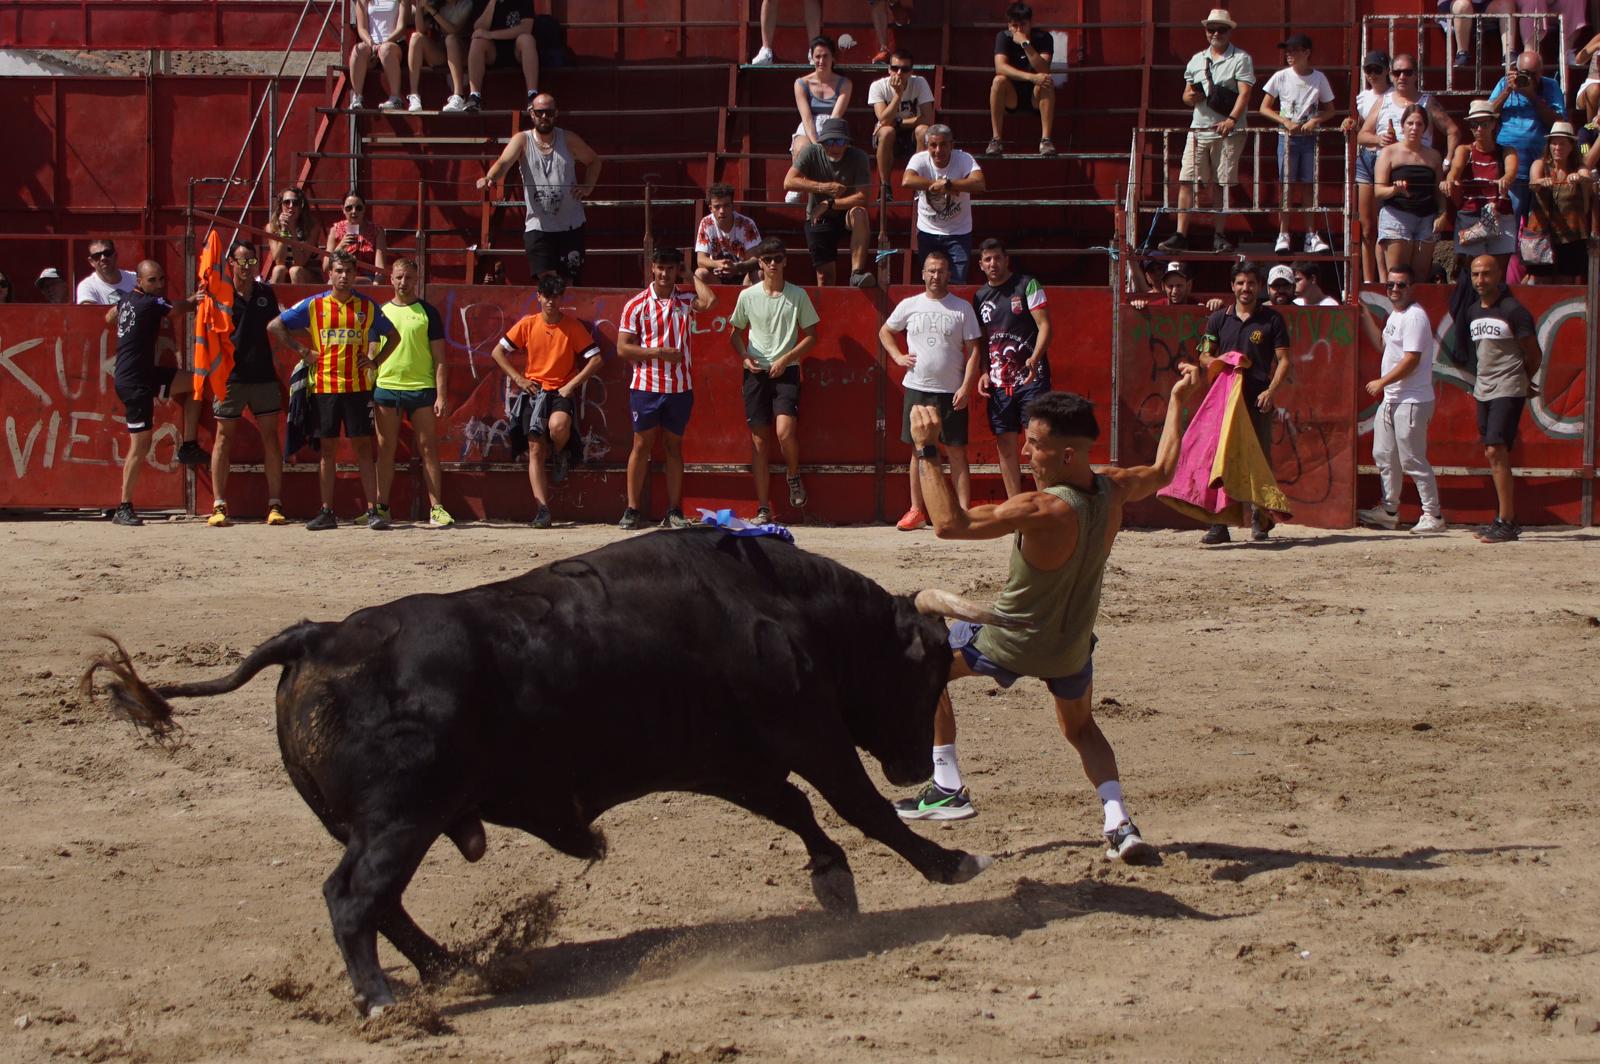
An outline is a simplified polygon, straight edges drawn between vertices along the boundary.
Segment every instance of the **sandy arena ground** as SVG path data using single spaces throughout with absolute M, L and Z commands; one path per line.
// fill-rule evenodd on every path
M 172 754 L 149 746 L 74 691 L 97 625 L 119 634 L 151 680 L 218 675 L 262 639 L 301 617 L 330 618 L 413 591 L 461 589 L 614 540 L 614 529 L 474 527 L 308 537 L 302 530 L 157 522 L 135 532 L 96 522 L 0 522 L 1 586 L 11 619 L 0 635 L 3 759 L 0 763 L 0 1059 L 642 1062 L 1012 1060 L 1600 1060 L 1600 859 L 1596 849 L 1600 581 L 1594 531 L 1531 531 L 1520 545 L 1481 547 L 1464 531 L 1420 541 L 1401 533 L 1287 531 L 1269 546 L 1198 550 L 1195 533 L 1125 532 L 1108 573 L 1097 660 L 1098 715 L 1117 750 L 1135 817 L 1162 852 L 1155 867 L 1111 867 L 1101 858 L 1099 809 L 1035 682 L 1008 691 L 969 679 L 955 688 L 962 758 L 982 814 L 975 821 L 917 829 L 1000 860 L 965 886 L 934 887 L 818 803 L 823 826 L 847 848 L 857 873 L 864 915 L 840 924 L 817 911 L 798 839 L 729 805 L 676 794 L 634 803 L 602 818 L 613 856 L 591 870 L 527 837 L 490 827 L 488 857 L 469 867 L 446 841 L 434 847 L 406 898 L 420 924 L 478 957 L 479 970 L 431 993 L 385 943 L 383 957 L 408 1004 L 373 1024 L 356 1019 L 319 890 L 339 852 L 288 784 L 275 749 L 271 670 L 232 696 L 179 704 L 190 743 Z M 800 541 L 904 592 L 935 584 L 992 599 L 1004 570 L 1005 543 L 953 544 L 879 528 L 799 531 Z

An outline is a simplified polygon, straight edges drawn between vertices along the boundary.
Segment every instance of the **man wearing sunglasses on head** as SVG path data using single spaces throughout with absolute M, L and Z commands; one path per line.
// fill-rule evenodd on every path
M 96 239 L 90 243 L 88 256 L 93 272 L 78 283 L 75 302 L 79 304 L 104 305 L 114 305 L 136 286 L 137 280 L 136 272 L 119 268 L 117 264 L 117 252 L 114 242 L 104 239 Z
M 865 152 L 850 145 L 847 121 L 837 117 L 825 117 L 817 121 L 818 142 L 803 147 L 784 179 L 784 191 L 808 193 L 805 234 L 818 286 L 835 283 L 839 239 L 848 233 L 851 263 L 850 284 L 857 287 L 875 287 L 877 278 L 869 269 L 868 245 L 870 222 L 866 205 L 871 163 Z
M 1379 401 L 1373 417 L 1373 456 L 1381 477 L 1382 504 L 1358 511 L 1358 521 L 1367 527 L 1396 530 L 1404 475 L 1409 474 L 1416 486 L 1423 513 L 1412 533 L 1445 532 L 1437 481 L 1427 457 L 1427 431 L 1436 403 L 1431 371 L 1436 347 L 1433 326 L 1425 310 L 1415 302 L 1411 267 L 1401 264 L 1389 268 L 1386 289 L 1393 308 L 1380 332 L 1370 305 L 1362 302 L 1359 317 L 1367 340 L 1382 351 L 1381 376 L 1364 384 L 1367 395 Z
M 603 160 L 578 134 L 556 127 L 558 112 L 555 97 L 545 93 L 535 96 L 528 108 L 533 129 L 515 133 L 486 175 L 475 183 L 479 190 L 491 189 L 516 164 L 522 168 L 526 216 L 524 242 L 530 273 L 536 278 L 558 274 L 571 285 L 578 285 L 584 260 L 586 215 L 582 201 L 594 193 Z M 583 167 L 581 182 L 577 172 L 579 164 Z

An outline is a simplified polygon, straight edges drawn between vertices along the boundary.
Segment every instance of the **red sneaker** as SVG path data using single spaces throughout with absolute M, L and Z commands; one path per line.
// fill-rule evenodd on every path
M 904 531 L 913 531 L 921 529 L 928 525 L 928 516 L 921 510 L 913 506 L 908 510 L 896 524 L 897 529 Z
M 882 48 L 873 56 L 870 62 L 875 65 L 886 64 L 890 58 L 890 54 L 888 48 Z

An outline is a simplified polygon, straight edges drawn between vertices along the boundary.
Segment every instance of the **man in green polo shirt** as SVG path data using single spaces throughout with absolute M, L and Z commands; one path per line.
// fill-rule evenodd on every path
M 754 523 L 771 524 L 773 517 L 769 501 L 770 477 L 769 459 L 775 438 L 786 467 L 790 506 L 802 508 L 808 499 L 801 479 L 797 433 L 798 400 L 801 381 L 800 362 L 815 344 L 815 327 L 820 320 L 808 295 L 800 286 L 784 281 L 785 251 L 781 240 L 769 237 L 756 248 L 762 282 L 742 290 L 729 320 L 732 346 L 743 362 L 743 397 L 753 445 L 753 467 L 758 507 Z
M 412 424 L 416 456 L 422 460 L 425 484 L 431 503 L 429 525 L 440 529 L 455 523 L 442 504 L 442 477 L 438 456 L 436 423 L 447 413 L 446 371 L 443 321 L 435 308 L 418 295 L 418 269 L 414 261 L 403 257 L 393 263 L 391 279 L 395 297 L 380 309 L 396 330 L 397 341 L 379 366 L 373 398 L 379 447 L 375 528 L 387 528 L 391 517 L 389 503 L 402 413 Z

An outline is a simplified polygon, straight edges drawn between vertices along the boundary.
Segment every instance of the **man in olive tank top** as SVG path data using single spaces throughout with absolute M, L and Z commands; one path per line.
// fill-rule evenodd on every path
M 1154 465 L 1094 472 L 1089 451 L 1099 432 L 1092 404 L 1077 394 L 1048 392 L 1027 406 L 1024 452 L 1039 490 L 1018 494 L 1002 503 L 961 510 L 952 486 L 937 462 L 922 462 L 922 487 L 932 523 L 939 538 L 981 540 L 1014 535 L 1007 583 L 994 609 L 1027 625 L 1003 628 L 954 621 L 949 635 L 954 654 L 949 679 L 984 674 L 1007 688 L 1023 675 L 1042 678 L 1053 697 L 1058 723 L 1102 801 L 1108 858 L 1129 861 L 1152 853 L 1125 810 L 1115 754 L 1092 716 L 1092 657 L 1104 569 L 1127 503 L 1147 499 L 1172 480 L 1181 452 L 1181 404 L 1198 388 L 1199 369 L 1185 364 L 1172 391 Z M 902 819 L 954 820 L 976 815 L 961 778 L 955 752 L 956 727 L 948 691 L 941 695 L 935 719 L 934 777 L 918 795 L 894 803 Z M 931 448 L 940 430 L 937 410 L 918 406 L 912 410 L 911 431 L 914 449 Z

